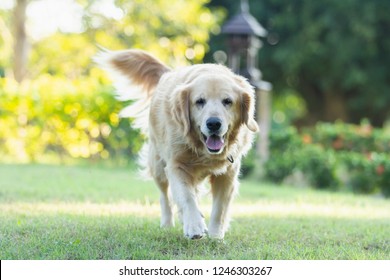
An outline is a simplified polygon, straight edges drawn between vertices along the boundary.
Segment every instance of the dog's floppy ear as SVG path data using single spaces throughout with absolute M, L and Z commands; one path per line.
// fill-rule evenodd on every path
M 246 92 L 243 92 L 241 96 L 241 117 L 242 123 L 246 124 L 247 127 L 253 132 L 257 132 L 259 129 L 258 125 L 254 118 L 254 110 L 255 104 L 253 94 L 250 94 Z
M 173 92 L 173 101 L 172 114 L 175 122 L 180 125 L 185 135 L 189 133 L 191 127 L 190 126 L 190 90 L 189 86 L 185 85 L 184 85 L 176 87 L 178 88 Z
M 239 93 L 241 97 L 241 122 L 247 126 L 249 130 L 256 133 L 259 129 L 258 125 L 254 118 L 255 108 L 255 94 L 254 89 L 248 82 L 245 78 L 241 76 L 235 75 L 234 79 L 236 83 L 235 91 Z

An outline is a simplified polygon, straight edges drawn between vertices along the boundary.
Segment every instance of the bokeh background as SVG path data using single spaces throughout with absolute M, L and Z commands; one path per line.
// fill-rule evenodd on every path
M 1 163 L 92 164 L 133 165 L 145 137 L 131 127 L 131 120 L 118 118 L 118 112 L 125 104 L 114 100 L 114 90 L 107 75 L 93 64 L 92 58 L 102 47 L 115 50 L 137 48 L 149 51 L 173 67 L 205 62 L 226 62 L 226 35 L 221 34 L 221 25 L 239 11 L 239 1 L 231 0 L 142 0 L 0 0 L 0 159 Z M 390 0 L 326 0 L 322 1 L 290 0 L 251 0 L 249 4 L 251 13 L 269 33 L 263 40 L 258 63 L 264 79 L 273 84 L 271 117 L 270 156 L 260 173 L 257 169 L 258 155 L 253 151 L 244 162 L 243 175 L 261 173 L 264 178 L 273 182 L 333 190 L 390 196 L 390 36 Z

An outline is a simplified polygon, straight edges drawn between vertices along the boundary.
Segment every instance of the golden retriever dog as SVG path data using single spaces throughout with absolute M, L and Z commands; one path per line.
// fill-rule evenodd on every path
M 212 238 L 223 239 L 229 223 L 229 207 L 238 188 L 238 177 L 242 158 L 251 147 L 254 135 L 258 130 L 258 126 L 254 119 L 254 89 L 244 78 L 235 74 L 225 66 L 212 64 L 202 64 L 179 68 L 175 70 L 171 69 L 150 54 L 140 50 L 128 50 L 124 51 L 105 51 L 99 54 L 96 59 L 97 63 L 111 73 L 120 100 L 135 100 L 132 104 L 121 111 L 120 116 L 133 118 L 135 127 L 139 127 L 149 140 L 143 149 L 145 168 L 154 179 L 161 192 L 161 227 L 174 227 L 173 202 L 177 205 L 183 225 L 184 235 L 191 239 L 200 239 L 207 234 Z M 200 187 L 206 181 L 210 182 L 213 201 L 209 224 L 207 229 L 204 217 L 199 209 L 198 196 Z

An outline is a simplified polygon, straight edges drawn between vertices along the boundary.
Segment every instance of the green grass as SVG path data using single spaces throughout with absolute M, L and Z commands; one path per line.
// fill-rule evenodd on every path
M 0 165 L 0 259 L 390 259 L 390 201 L 377 197 L 367 197 L 274 185 L 247 180 L 242 181 L 239 195 L 233 203 L 231 227 L 223 242 L 207 239 L 192 241 L 184 238 L 179 222 L 174 229 L 159 229 L 159 216 L 158 191 L 151 181 L 139 180 L 135 172 L 124 168 L 102 167 L 75 167 L 32 165 Z M 210 199 L 207 195 L 202 201 L 202 208 L 207 219 L 210 209 Z

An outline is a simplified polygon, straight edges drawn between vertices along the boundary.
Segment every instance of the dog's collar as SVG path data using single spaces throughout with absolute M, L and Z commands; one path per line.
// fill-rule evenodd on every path
M 234 162 L 234 160 L 232 156 L 230 154 L 227 158 L 228 161 L 233 164 Z

